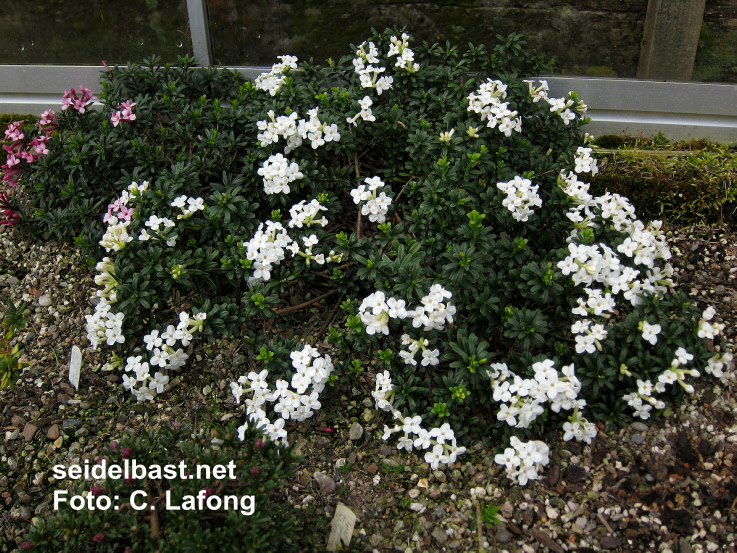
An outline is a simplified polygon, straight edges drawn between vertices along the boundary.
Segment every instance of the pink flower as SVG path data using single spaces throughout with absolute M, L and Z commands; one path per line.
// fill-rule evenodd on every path
M 97 97 L 93 96 L 91 90 L 84 87 L 85 86 L 80 86 L 81 97 L 78 97 L 76 92 L 73 88 L 69 91 L 65 91 L 62 97 L 62 110 L 66 110 L 67 108 L 72 107 L 78 111 L 81 114 L 85 113 L 86 107 L 89 102 L 97 99 Z
M 48 136 L 52 134 L 57 127 L 57 118 L 55 112 L 51 110 L 47 110 L 42 113 L 39 123 L 39 128 Z
M 125 447 L 124 449 L 123 447 L 121 454 L 122 458 L 126 459 L 131 457 L 133 453 L 133 449 L 130 447 Z
M 105 539 L 105 535 L 102 533 L 97 533 L 92 539 L 93 542 L 96 543 L 100 543 Z
M 132 113 L 132 108 L 138 104 L 132 102 L 131 100 L 127 100 L 121 104 L 116 108 L 117 111 L 113 112 L 111 118 L 111 122 L 115 128 L 118 124 L 123 121 L 127 122 L 134 121 L 136 118 L 135 114 Z
M 31 550 L 35 548 L 35 544 L 33 542 L 29 541 L 24 541 L 21 545 L 21 550 Z
M 119 449 L 119 443 L 116 441 L 112 441 L 109 446 L 110 448 L 113 452 L 117 452 Z
M 254 447 L 256 450 L 260 450 L 264 448 L 266 444 L 265 444 L 261 438 L 260 438 L 255 442 Z
M 260 469 L 258 466 L 254 466 L 251 470 L 251 474 L 252 476 L 256 476 L 260 474 Z
M 108 492 L 103 488 L 94 486 L 92 486 L 90 490 L 90 492 L 94 498 L 102 495 L 104 495 Z
M 19 121 L 10 123 L 5 133 L 5 138 L 13 142 L 22 141 L 25 137 L 21 129 L 21 125 L 24 121 Z

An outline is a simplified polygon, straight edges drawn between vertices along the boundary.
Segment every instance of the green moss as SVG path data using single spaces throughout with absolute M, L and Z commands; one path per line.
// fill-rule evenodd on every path
M 737 83 L 737 30 L 717 30 L 709 27 L 703 23 L 698 48 L 695 60 L 693 76 L 693 81 L 730 82 Z

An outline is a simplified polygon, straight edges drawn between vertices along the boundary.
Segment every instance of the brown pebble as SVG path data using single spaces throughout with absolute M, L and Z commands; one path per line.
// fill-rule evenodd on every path
M 376 474 L 378 470 L 378 466 L 377 464 L 372 462 L 366 468 L 366 470 L 369 474 L 374 475 Z
M 30 442 L 33 438 L 38 429 L 34 424 L 29 422 L 25 426 L 23 430 L 23 435 L 26 442 Z
M 60 433 L 60 429 L 58 424 L 55 424 L 51 426 L 47 432 L 47 437 L 48 439 L 53 441 L 57 439 L 59 437 Z

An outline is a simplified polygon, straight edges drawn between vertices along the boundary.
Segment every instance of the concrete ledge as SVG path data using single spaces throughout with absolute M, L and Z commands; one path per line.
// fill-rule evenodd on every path
M 543 77 L 549 82 L 551 96 L 564 96 L 569 90 L 577 91 L 581 99 L 587 104 L 592 122 L 586 128 L 587 132 L 596 135 L 615 133 L 651 136 L 661 132 L 670 139 L 704 138 L 725 143 L 737 141 L 737 85 L 648 81 L 648 80 L 571 77 Z M 62 91 L 82 85 L 100 94 L 99 79 L 103 66 L 7 66 L 0 66 L 0 113 L 40 113 L 47 109 L 60 110 Z M 232 67 L 248 78 L 253 78 L 270 68 Z

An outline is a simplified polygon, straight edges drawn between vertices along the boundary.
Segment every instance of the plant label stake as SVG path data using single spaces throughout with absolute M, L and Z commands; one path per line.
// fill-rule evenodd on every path
M 78 390 L 79 380 L 80 376 L 81 362 L 81 351 L 75 344 L 71 351 L 71 357 L 69 365 L 69 381 L 76 390 Z

